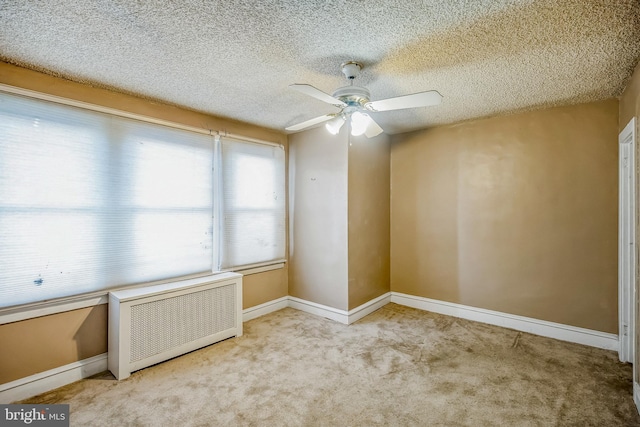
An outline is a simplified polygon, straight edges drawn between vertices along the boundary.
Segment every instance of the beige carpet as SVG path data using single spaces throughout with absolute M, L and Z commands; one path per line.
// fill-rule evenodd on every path
M 285 309 L 245 323 L 245 336 L 226 341 L 135 373 L 129 379 L 118 382 L 108 372 L 25 401 L 29 403 L 69 403 L 71 411 L 71 426 L 114 426 L 138 425 L 159 426 L 364 426 L 379 425 L 412 426 L 640 426 L 640 418 L 632 401 L 631 366 L 618 362 L 616 353 L 563 342 L 390 304 L 350 326 L 290 309 Z

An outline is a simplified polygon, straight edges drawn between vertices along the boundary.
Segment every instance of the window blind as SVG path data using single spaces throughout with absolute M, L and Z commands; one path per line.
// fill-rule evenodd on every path
M 15 95 L 0 94 L 0 307 L 4 307 L 84 293 L 123 285 L 170 278 L 213 270 L 213 137 Z
M 219 201 L 220 220 L 220 239 L 218 265 L 220 269 L 226 269 L 250 266 L 285 259 L 285 153 L 283 147 L 243 142 L 223 137 L 220 144 L 221 150 L 220 160 L 222 195 Z

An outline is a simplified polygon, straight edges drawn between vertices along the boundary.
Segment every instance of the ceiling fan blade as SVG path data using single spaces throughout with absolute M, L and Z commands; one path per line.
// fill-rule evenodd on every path
M 443 97 L 439 92 L 433 90 L 413 94 L 369 102 L 365 106 L 366 109 L 372 111 L 386 111 L 410 108 L 432 106 L 440 104 Z
M 372 138 L 378 135 L 383 132 L 383 130 L 369 115 L 370 122 L 366 129 L 364 135 L 368 138 Z
M 290 131 L 296 131 L 304 129 L 310 127 L 314 125 L 328 120 L 336 116 L 336 114 L 329 114 L 320 116 L 285 128 L 285 130 Z
M 346 107 L 347 104 L 310 85 L 306 84 L 293 84 L 288 86 L 302 93 L 313 97 L 321 101 L 340 107 Z

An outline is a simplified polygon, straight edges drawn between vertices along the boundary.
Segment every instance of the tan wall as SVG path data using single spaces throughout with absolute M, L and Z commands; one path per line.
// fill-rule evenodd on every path
M 348 276 L 349 310 L 390 291 L 390 258 L 390 138 L 384 134 L 372 139 L 350 137 L 348 168 Z
M 391 290 L 400 292 L 617 334 L 617 155 L 618 101 L 609 101 L 542 110 L 469 122 L 396 136 L 391 147 Z
M 636 166 L 637 168 L 640 160 L 640 143 L 639 139 L 640 131 L 640 61 L 636 67 L 634 72 L 623 93 L 620 100 L 619 111 L 619 131 L 622 131 L 631 119 L 635 116 L 636 124 Z M 636 282 L 635 332 L 636 336 L 635 345 L 635 362 L 636 366 L 640 366 L 640 308 L 638 295 L 640 295 L 640 282 Z M 640 241 L 640 214 L 637 213 L 636 222 L 636 230 L 637 236 L 636 241 Z M 640 200 L 640 180 L 636 179 L 636 200 Z M 634 382 L 640 382 L 640 370 L 636 369 L 634 372 Z M 640 263 L 637 264 L 636 280 L 640 280 Z M 636 244 L 636 252 L 638 249 Z
M 253 307 L 266 302 L 288 295 L 288 270 L 286 264 L 284 268 L 276 269 L 261 273 L 248 275 L 243 275 L 243 308 Z
M 290 224 L 291 228 L 289 293 L 293 296 L 343 310 L 350 310 L 389 291 L 389 168 L 390 152 L 388 135 L 373 139 L 349 137 L 346 125 L 338 135 L 331 135 L 322 127 L 292 135 L 289 140 L 290 188 Z
M 106 306 L 78 310 L 10 324 L 0 325 L 0 384 L 9 381 L 106 352 L 106 337 L 107 329 Z M 224 119 L 119 93 L 83 85 L 0 62 L 0 83 L 103 106 L 195 127 L 225 131 L 245 136 L 276 142 L 287 145 L 287 137 L 282 133 L 243 123 Z M 243 304 L 245 308 L 286 296 L 288 275 L 286 268 L 244 277 Z
M 289 221 L 290 225 L 289 266 L 289 294 L 295 297 L 343 310 L 348 308 L 348 252 L 347 217 L 348 207 L 347 184 L 348 155 L 345 131 L 335 137 L 321 127 L 289 136 Z
M 0 326 L 0 385 L 5 383 L 103 353 L 107 352 L 107 319 L 108 313 L 107 304 L 81 309 L 53 315 L 45 316 Z

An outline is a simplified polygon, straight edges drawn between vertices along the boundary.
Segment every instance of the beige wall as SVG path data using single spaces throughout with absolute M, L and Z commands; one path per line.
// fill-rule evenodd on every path
M 290 192 L 289 198 L 291 237 L 290 250 L 289 295 L 342 310 L 350 310 L 389 291 L 389 195 L 390 140 L 388 136 L 382 135 L 373 139 L 350 137 L 347 125 L 334 137 L 323 126 L 293 135 L 289 137 Z
M 103 353 L 107 352 L 107 319 L 108 313 L 107 304 L 81 309 L 58 314 L 40 317 L 24 321 L 0 325 L 0 385 L 5 383 Z
M 391 290 L 399 292 L 617 334 L 617 155 L 618 101 L 610 101 L 548 109 L 445 126 L 393 137 L 391 151 Z
M 622 131 L 631 119 L 635 116 L 636 124 L 636 141 L 636 167 L 640 159 L 640 143 L 639 139 L 640 131 L 640 61 L 636 67 L 632 76 L 626 87 L 620 100 L 619 117 L 619 131 Z M 638 295 L 640 295 L 640 282 L 636 281 L 636 307 L 635 332 L 636 336 L 635 345 L 635 362 L 636 366 L 640 366 L 640 308 Z M 636 230 L 637 236 L 636 241 L 640 241 L 640 214 L 636 213 Z M 640 180 L 636 179 L 636 200 L 640 200 Z M 640 369 L 634 370 L 634 382 L 640 382 Z M 640 263 L 637 264 L 636 280 L 640 280 Z M 636 244 L 636 251 L 638 250 Z
M 350 137 L 348 152 L 348 304 L 349 310 L 388 292 L 390 288 L 389 276 L 390 268 L 390 138 L 384 134 L 372 139 L 361 137 Z
M 256 274 L 246 275 L 243 276 L 243 308 L 253 307 L 266 302 L 288 295 L 288 271 L 286 265 L 285 267 Z
M 289 292 L 291 296 L 343 310 L 348 308 L 348 238 L 347 223 L 348 201 L 348 148 L 344 130 L 337 136 L 330 135 L 323 127 L 310 130 L 289 136 L 289 219 L 290 223 L 289 268 Z
M 106 336 L 107 330 L 106 305 L 90 309 L 78 310 L 10 324 L 0 325 L 0 384 L 16 379 L 106 352 Z M 249 137 L 262 139 L 287 145 L 287 137 L 282 133 L 243 123 L 219 118 L 185 109 L 68 81 L 0 62 L 0 83 L 120 110 L 195 127 L 225 131 Z M 286 268 L 244 277 L 243 304 L 245 308 L 263 303 L 287 295 L 288 272 Z

